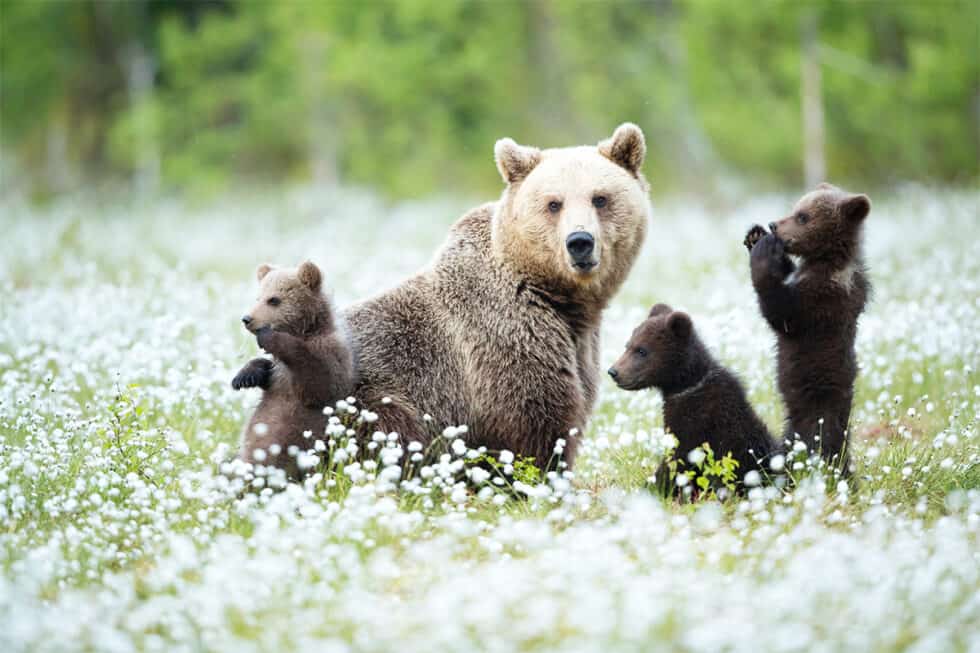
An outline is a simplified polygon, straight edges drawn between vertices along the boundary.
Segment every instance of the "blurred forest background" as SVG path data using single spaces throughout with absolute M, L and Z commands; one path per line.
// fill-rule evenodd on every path
M 491 162 L 493 142 L 504 135 L 541 147 L 596 142 L 625 119 L 641 124 L 651 145 L 647 171 L 657 190 L 701 190 L 737 178 L 761 187 L 795 189 L 824 178 L 865 189 L 908 181 L 974 186 L 980 173 L 980 0 L 807 1 L 664 0 L 619 2 L 405 0 L 400 2 L 101 0 L 0 0 L 0 151 L 4 190 L 22 190 L 38 198 L 112 184 L 141 193 L 210 196 L 239 187 L 302 183 L 363 185 L 394 199 L 446 192 L 483 192 L 500 187 Z

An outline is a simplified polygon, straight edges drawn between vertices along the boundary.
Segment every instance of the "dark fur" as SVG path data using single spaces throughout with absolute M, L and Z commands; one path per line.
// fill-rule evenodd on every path
M 718 459 L 729 453 L 738 463 L 737 474 L 740 480 L 749 470 L 764 470 L 764 462 L 779 449 L 763 422 L 753 410 L 737 377 L 713 358 L 694 329 L 690 317 L 685 313 L 673 311 L 667 304 L 654 305 L 648 318 L 635 329 L 624 353 L 609 371 L 617 385 L 626 390 L 637 390 L 652 387 L 658 388 L 664 396 L 664 427 L 678 439 L 678 446 L 673 455 L 683 461 L 688 452 L 707 441 Z
M 777 335 L 778 383 L 787 411 L 785 437 L 788 441 L 798 435 L 811 449 L 820 450 L 825 459 L 836 462 L 845 473 L 850 469 L 847 454 L 849 419 L 857 370 L 857 361 L 854 347 L 858 320 L 870 295 L 871 287 L 861 252 L 862 226 L 871 206 L 867 196 L 850 194 L 825 184 L 798 202 L 791 215 L 771 225 L 772 233 L 767 234 L 762 227 L 754 226 L 746 237 L 746 245 L 751 250 L 751 275 L 762 314 Z M 788 254 L 801 258 L 798 268 Z
M 319 270 L 313 273 L 305 262 L 296 273 L 259 268 L 262 290 L 260 301 L 250 313 L 246 327 L 255 334 L 259 347 L 273 356 L 273 360 L 258 357 L 248 362 L 233 379 L 232 386 L 235 390 L 257 386 L 263 390 L 262 398 L 244 431 L 239 457 L 247 462 L 283 468 L 289 477 L 295 479 L 301 475 L 295 457 L 289 454 L 289 447 L 296 446 L 300 452 L 310 449 L 314 441 L 303 436 L 305 431 L 311 432 L 314 438 L 323 436 L 327 421 L 322 409 L 349 395 L 354 385 L 353 363 L 349 347 L 343 334 L 336 328 L 331 305 L 320 289 Z M 266 451 L 267 457 L 261 461 L 254 459 L 257 448 Z M 268 306 L 267 299 L 273 295 L 282 302 L 276 307 Z M 256 424 L 266 424 L 267 432 L 260 436 L 255 430 Z M 277 456 L 270 454 L 269 449 L 274 443 L 282 449 Z

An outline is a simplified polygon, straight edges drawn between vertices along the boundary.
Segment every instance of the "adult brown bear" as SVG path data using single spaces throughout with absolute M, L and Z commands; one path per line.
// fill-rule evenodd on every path
M 599 334 L 602 312 L 627 275 L 641 247 L 649 215 L 648 186 L 639 169 L 646 153 L 643 132 L 634 124 L 622 124 L 610 138 L 594 146 L 540 150 L 503 139 L 495 145 L 496 164 L 507 185 L 499 201 L 474 208 L 454 224 L 444 245 L 429 266 L 392 290 L 348 307 L 346 317 L 360 381 L 353 392 L 360 402 L 379 414 L 377 429 L 399 433 L 403 442 L 418 441 L 426 444 L 447 425 L 468 425 L 467 444 L 534 457 L 539 467 L 549 465 L 557 439 L 565 438 L 564 460 L 571 465 L 578 444 L 569 431 L 584 428 L 594 405 L 599 374 Z

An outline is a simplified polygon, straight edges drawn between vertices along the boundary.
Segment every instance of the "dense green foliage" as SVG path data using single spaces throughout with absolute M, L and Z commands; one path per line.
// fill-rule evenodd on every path
M 704 1 L 607 2 L 414 0 L 401 2 L 179 2 L 159 0 L 50 2 L 6 0 L 0 5 L 0 106 L 5 157 L 30 174 L 36 187 L 58 190 L 96 178 L 149 176 L 169 188 L 208 192 L 239 181 L 340 180 L 376 186 L 392 196 L 485 187 L 497 184 L 487 164 L 494 139 L 506 135 L 543 145 L 596 141 L 624 119 L 640 123 L 652 144 L 648 171 L 658 185 L 694 186 L 730 172 L 768 183 L 799 185 L 802 180 L 801 60 L 803 19 L 816 21 L 828 176 L 841 183 L 872 185 L 914 178 L 973 184 L 978 175 L 980 4 L 973 1 L 753 3 Z M 134 61 L 144 64 L 144 82 Z

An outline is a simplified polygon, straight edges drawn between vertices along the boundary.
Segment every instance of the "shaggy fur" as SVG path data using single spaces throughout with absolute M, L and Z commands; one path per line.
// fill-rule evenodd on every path
M 738 463 L 737 473 L 741 479 L 749 470 L 763 470 L 765 461 L 778 450 L 778 446 L 748 401 L 744 390 L 737 377 L 713 358 L 694 329 L 690 316 L 660 303 L 652 308 L 648 318 L 635 329 L 622 356 L 609 370 L 610 375 L 620 388 L 633 391 L 656 386 L 664 396 L 663 415 L 665 428 L 679 440 L 674 455 L 682 460 L 688 452 L 706 442 L 718 458 L 730 453 Z
M 872 291 L 861 250 L 863 224 L 870 210 L 870 201 L 866 195 L 847 193 L 826 183 L 798 201 L 790 215 L 770 225 L 771 233 L 757 225 L 750 230 L 745 242 L 751 253 L 751 275 L 762 314 L 777 335 L 778 365 L 778 383 L 787 411 L 786 440 L 798 437 L 830 461 L 836 461 L 845 472 L 850 470 L 847 456 L 848 426 L 857 368 L 854 345 L 858 320 Z M 796 266 L 788 255 L 799 256 L 800 264 Z
M 596 147 L 539 150 L 502 139 L 495 148 L 497 166 L 507 186 L 500 201 L 473 209 L 456 223 L 431 265 L 393 290 L 350 307 L 346 312 L 361 381 L 354 394 L 379 414 L 379 428 L 400 433 L 403 440 L 427 442 L 446 425 L 466 424 L 468 444 L 534 457 L 538 465 L 549 465 L 557 439 L 566 437 L 565 460 L 571 465 L 577 444 L 568 432 L 584 428 L 595 401 L 599 366 L 599 330 L 602 311 L 625 278 L 643 242 L 648 216 L 648 187 L 639 170 L 646 148 L 641 130 L 627 123 Z M 594 240 L 592 251 L 570 253 L 570 235 Z
M 254 358 L 242 368 L 231 383 L 234 389 L 257 387 L 263 389 L 263 395 L 243 434 L 239 457 L 246 462 L 281 467 L 294 479 L 300 475 L 295 454 L 310 448 L 312 443 L 303 433 L 322 435 L 327 424 L 322 408 L 350 395 L 355 383 L 351 352 L 343 334 L 334 323 L 332 306 L 322 291 L 321 272 L 312 262 L 305 262 L 296 269 L 277 269 L 265 264 L 256 270 L 261 289 L 258 302 L 243 319 L 246 329 L 255 334 L 259 346 L 275 358 Z M 254 455 L 259 448 L 267 454 L 261 462 Z M 279 446 L 278 455 L 269 450 Z

